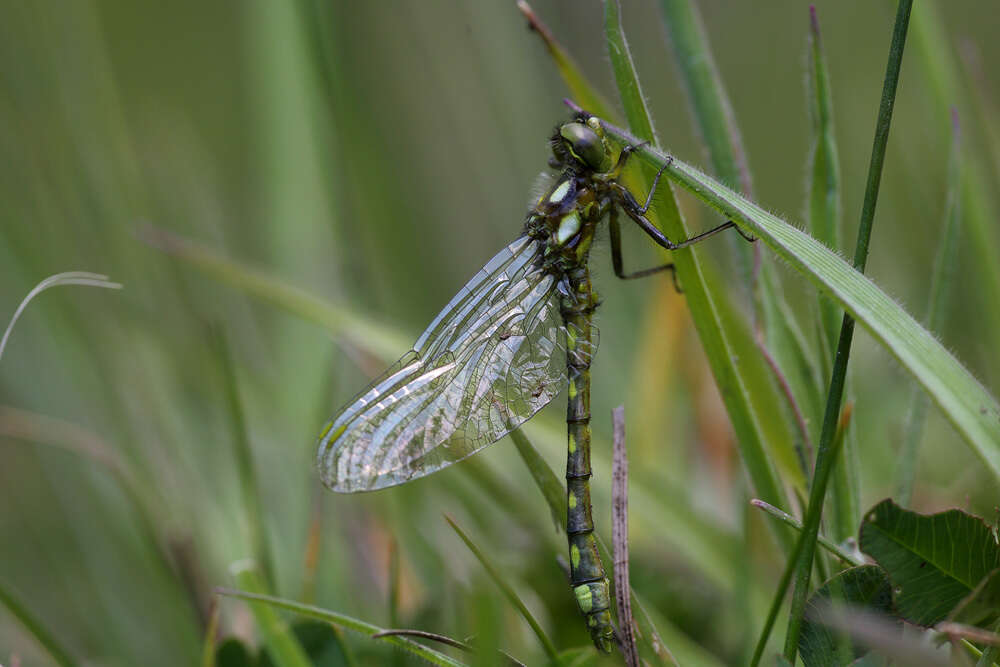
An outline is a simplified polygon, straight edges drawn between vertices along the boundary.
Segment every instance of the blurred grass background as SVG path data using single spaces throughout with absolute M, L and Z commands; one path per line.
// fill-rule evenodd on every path
M 449 512 L 503 565 L 560 647 L 585 644 L 585 631 L 554 558 L 566 546 L 508 441 L 448 471 L 394 490 L 357 497 L 320 492 L 313 465 L 315 435 L 328 417 L 385 365 L 363 345 L 250 297 L 141 242 L 139 230 L 152 223 L 378 323 L 404 347 L 473 272 L 519 232 L 533 182 L 546 163 L 550 128 L 566 116 L 558 73 L 512 3 L 175 2 L 163 4 L 83 0 L 71 3 L 0 3 L 0 313 L 10 313 L 37 282 L 63 270 L 94 270 L 126 285 L 120 292 L 67 287 L 44 293 L 20 320 L 0 365 L 0 580 L 76 655 L 95 664 L 191 664 L 198 659 L 211 587 L 235 584 L 227 566 L 254 553 L 253 521 L 240 487 L 238 442 L 249 442 L 259 485 L 262 532 L 273 558 L 275 594 L 310 601 L 375 623 L 389 624 L 390 544 L 396 542 L 400 561 L 400 624 L 462 637 L 500 619 L 502 647 L 533 665 L 541 650 L 441 517 Z M 603 342 L 593 370 L 597 526 L 608 535 L 610 408 L 625 404 L 632 463 L 632 584 L 649 602 L 673 651 L 700 664 L 739 662 L 783 563 L 757 515 L 745 515 L 746 487 L 726 417 L 680 297 L 666 278 L 621 284 L 600 247 L 592 262 L 604 303 L 597 314 Z M 737 3 L 698 3 L 743 135 L 758 202 L 793 221 L 803 219 L 809 127 L 805 91 L 807 7 L 799 2 Z M 921 317 L 943 212 L 950 123 L 931 69 L 911 40 L 898 96 L 868 274 Z M 845 249 L 853 246 L 893 10 L 889 2 L 817 2 L 830 71 L 842 175 Z M 964 77 L 955 86 L 966 155 L 997 189 L 999 48 L 981 4 L 927 5 Z M 853 361 L 863 509 L 890 493 L 910 379 L 862 335 Z M 704 163 L 654 1 L 623 7 L 630 42 L 665 148 L 693 164 Z M 997 497 L 975 459 L 940 415 L 931 410 L 912 506 L 926 510 L 959 505 L 990 516 Z M 1000 379 L 995 304 L 979 286 L 989 271 L 972 243 L 964 242 L 942 340 L 990 388 Z M 609 99 L 614 99 L 597 2 L 537 2 L 532 5 Z M 559 398 L 525 429 L 558 472 L 563 466 L 563 402 Z M 0 662 L 16 653 L 27 664 L 50 664 L 12 616 L 0 609 Z M 241 602 L 222 601 L 221 631 L 252 637 L 253 625 Z M 628 240 L 628 267 L 651 265 L 657 257 L 634 232 Z M 806 309 L 813 296 L 790 271 L 779 271 L 793 304 Z M 711 212 L 682 197 L 692 229 L 716 223 Z M 306 559 L 312 521 L 322 528 L 315 579 Z M 357 639 L 350 645 L 362 656 L 389 655 Z M 226 394 L 234 387 L 244 424 Z

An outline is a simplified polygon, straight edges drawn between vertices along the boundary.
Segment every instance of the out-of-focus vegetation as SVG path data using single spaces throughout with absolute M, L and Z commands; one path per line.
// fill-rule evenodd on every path
M 566 549 L 540 493 L 508 440 L 429 479 L 374 494 L 341 497 L 321 490 L 313 467 L 314 438 L 327 418 L 408 344 L 468 277 L 517 234 L 567 93 L 548 55 L 512 3 L 179 2 L 155 4 L 111 1 L 50 4 L 5 2 L 0 11 L 0 316 L 4 325 L 24 296 L 47 275 L 93 270 L 125 285 L 120 292 L 61 286 L 39 296 L 21 316 L 0 362 L 0 592 L 19 601 L 0 608 L 0 663 L 17 654 L 26 665 L 51 660 L 9 610 L 26 608 L 75 659 L 100 664 L 192 664 L 200 658 L 215 586 L 246 587 L 246 558 L 258 559 L 257 591 L 307 602 L 385 627 L 410 627 L 496 644 L 530 665 L 542 661 L 544 649 L 441 515 L 449 513 L 499 567 L 560 650 L 588 643 L 556 558 Z M 631 469 L 631 578 L 681 664 L 745 663 L 786 558 L 767 517 L 747 508 L 750 492 L 731 429 L 685 305 L 667 278 L 621 283 L 600 247 L 594 254 L 602 345 L 594 366 L 595 500 L 597 529 L 610 536 L 610 409 L 625 404 Z M 915 11 L 895 110 L 867 273 L 917 317 L 923 317 L 946 210 L 953 106 L 962 130 L 962 176 L 953 277 L 936 335 L 994 393 L 1000 374 L 996 226 L 1000 177 L 1000 49 L 984 4 L 927 2 Z M 803 3 L 701 3 L 702 19 L 745 146 L 755 201 L 791 221 L 806 219 L 812 131 L 806 71 L 809 18 Z M 892 3 L 817 2 L 829 74 L 842 197 L 842 254 L 853 249 L 893 13 Z M 911 378 L 860 331 L 852 359 L 853 431 L 849 445 L 863 509 L 897 491 L 901 444 L 913 438 Z M 710 171 L 656 3 L 625 4 L 625 28 L 663 148 Z M 927 512 L 957 506 L 990 517 L 998 500 L 995 481 L 933 407 L 923 428 L 910 507 Z M 607 99 L 616 99 L 598 3 L 538 2 L 532 5 Z M 559 398 L 524 429 L 555 470 L 563 468 L 563 403 Z M 780 264 L 773 273 L 808 336 L 821 326 L 814 291 Z M 218 600 L 218 631 L 257 643 L 268 625 L 240 600 Z M 742 304 L 741 272 L 721 242 L 707 254 Z M 370 640 L 345 634 L 345 645 L 360 664 L 399 658 Z M 627 232 L 630 267 L 657 263 L 645 237 Z M 682 195 L 688 227 L 699 230 L 718 222 L 712 212 Z M 805 424 L 815 442 L 820 424 Z

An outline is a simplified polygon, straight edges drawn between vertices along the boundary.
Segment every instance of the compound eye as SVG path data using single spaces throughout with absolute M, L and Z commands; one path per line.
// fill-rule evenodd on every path
M 572 155 L 590 169 L 599 172 L 607 171 L 610 165 L 609 156 L 601 139 L 595 131 L 586 125 L 578 122 L 571 122 L 563 125 L 560 129 L 560 133 Z

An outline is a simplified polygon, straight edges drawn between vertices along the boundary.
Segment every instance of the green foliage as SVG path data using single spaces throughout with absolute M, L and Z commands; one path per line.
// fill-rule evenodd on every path
M 861 566 L 844 570 L 825 583 L 808 598 L 805 618 L 799 640 L 799 651 L 806 667 L 831 667 L 851 664 L 867 652 L 866 647 L 853 642 L 847 633 L 833 631 L 824 620 L 835 614 L 845 619 L 850 614 L 866 614 L 870 617 L 890 614 L 892 610 L 892 592 L 891 585 L 883 570 L 875 566 Z
M 917 4 L 886 158 L 868 278 L 841 259 L 840 223 L 857 219 L 891 17 L 888 8 L 858 1 L 821 5 L 819 17 L 765 3 L 731 3 L 717 13 L 692 1 L 596 6 L 511 3 L 243 3 L 225 7 L 186 2 L 151 5 L 85 0 L 59 7 L 9 2 L 0 12 L 0 200 L 0 309 L 6 323 L 39 280 L 62 270 L 93 269 L 125 286 L 121 291 L 53 289 L 22 310 L 0 359 L 0 503 L 4 505 L 0 567 L 0 663 L 177 665 L 324 664 L 314 649 L 326 650 L 329 664 L 460 664 L 481 658 L 405 636 L 372 637 L 388 627 L 427 630 L 500 648 L 526 663 L 599 664 L 556 562 L 566 546 L 550 518 L 563 514 L 564 407 L 558 399 L 513 439 L 427 480 L 377 494 L 345 497 L 320 491 L 313 467 L 314 437 L 329 414 L 404 351 L 439 306 L 520 228 L 531 180 L 545 166 L 547 132 L 566 115 L 563 96 L 657 144 L 646 146 L 625 175 L 631 191 L 644 196 L 656 169 L 672 156 L 650 216 L 676 241 L 731 217 L 760 240 L 751 246 L 734 233 L 675 254 L 683 296 L 667 280 L 614 282 L 600 243 L 593 253 L 603 342 L 594 367 L 594 499 L 598 534 L 609 535 L 610 407 L 625 403 L 629 421 L 630 575 L 641 656 L 651 664 L 746 664 L 800 533 L 842 309 L 862 324 L 847 394 L 855 412 L 834 470 L 821 524 L 811 598 L 866 599 L 882 570 L 893 583 L 897 613 L 997 632 L 997 564 L 990 560 L 958 577 L 944 555 L 925 558 L 926 527 L 941 524 L 967 533 L 950 557 L 994 554 L 985 526 L 969 513 L 914 514 L 963 505 L 985 517 L 997 503 L 1000 420 L 992 394 L 1000 377 L 998 293 L 996 71 L 1000 46 L 978 6 Z M 806 618 L 801 647 L 806 661 L 846 659 L 880 640 Z M 546 638 L 544 645 L 446 526 L 441 514 L 455 516 Z M 863 523 L 862 546 L 880 565 L 854 569 L 860 508 L 899 489 L 896 505 L 875 506 L 886 519 Z M 911 629 L 859 660 L 905 664 L 917 630 Z M 627 265 L 663 262 L 645 239 L 625 231 Z M 953 640 L 985 665 L 997 660 L 983 634 Z M 948 594 L 912 597 L 928 570 Z M 744 510 L 753 495 L 765 499 L 781 522 Z M 215 585 L 246 588 L 207 611 Z M 762 664 L 784 664 L 764 636 Z M 963 142 L 952 141 L 951 107 L 961 121 Z M 263 571 L 229 570 L 249 557 Z M 944 624 L 918 634 L 952 637 Z
M 995 584 L 987 581 L 1000 566 L 1000 552 L 995 533 L 980 519 L 959 510 L 951 510 L 928 516 L 905 510 L 888 498 L 875 506 L 866 514 L 860 530 L 860 549 L 876 560 L 892 581 L 895 608 L 902 617 L 912 624 L 931 626 L 949 616 L 956 607 L 977 588 L 984 587 L 976 605 L 989 604 Z M 992 617 L 984 618 L 989 624 L 1000 611 L 997 606 Z

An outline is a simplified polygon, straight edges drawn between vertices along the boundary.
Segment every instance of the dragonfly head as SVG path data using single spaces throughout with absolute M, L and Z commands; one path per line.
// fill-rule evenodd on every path
M 604 137 L 596 118 L 591 118 L 586 121 L 576 120 L 561 125 L 553 139 L 553 152 L 558 162 L 564 164 L 577 163 L 589 170 L 600 173 L 606 172 L 612 168 L 612 156 L 610 147 Z

